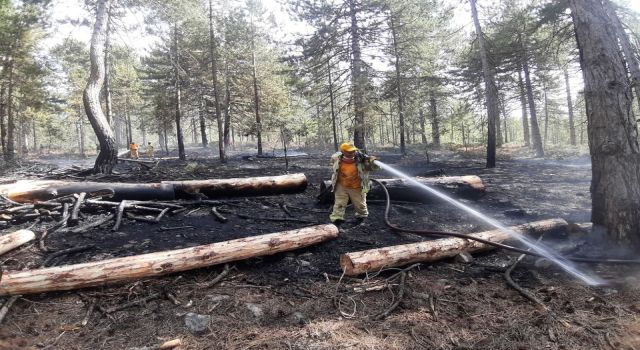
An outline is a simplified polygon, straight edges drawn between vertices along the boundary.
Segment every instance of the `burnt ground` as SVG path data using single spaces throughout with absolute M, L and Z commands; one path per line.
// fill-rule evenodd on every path
M 341 274 L 339 254 L 426 239 L 392 233 L 382 222 L 384 206 L 371 202 L 368 224 L 354 227 L 352 209 L 346 211 L 350 218 L 339 238 L 306 249 L 233 263 L 229 275 L 213 287 L 206 286 L 223 268 L 217 266 L 156 278 L 150 278 L 122 285 L 85 289 L 80 297 L 78 291 L 56 292 L 23 296 L 11 308 L 0 329 L 0 348 L 95 349 L 125 349 L 156 345 L 174 338 L 182 339 L 182 349 L 632 349 L 640 349 L 640 300 L 637 273 L 632 267 L 592 265 L 588 268 L 614 283 L 605 287 L 586 286 L 557 268 L 526 257 L 513 272 L 513 279 L 545 303 L 547 310 L 531 302 L 506 284 L 503 272 L 518 256 L 499 251 L 477 255 L 470 265 L 451 260 L 423 265 L 408 272 L 401 302 L 384 320 L 374 319 L 400 296 L 398 278 L 388 287 L 364 292 L 356 287 L 379 285 L 398 271 L 388 270 L 364 279 L 339 278 Z M 315 203 L 320 181 L 329 177 L 327 154 L 291 158 L 289 173 L 304 172 L 311 183 L 305 192 L 293 195 L 235 199 L 220 208 L 254 217 L 249 220 L 227 212 L 228 223 L 217 222 L 206 205 L 165 217 L 159 225 L 125 219 L 121 228 L 113 233 L 111 224 L 80 234 L 53 234 L 46 240 L 50 251 L 91 244 L 96 248 L 54 260 L 54 264 L 63 265 L 186 247 L 296 228 L 327 222 L 329 206 Z M 468 203 L 508 225 L 558 217 L 577 223 L 590 221 L 589 158 L 554 160 L 515 158 L 500 161 L 497 169 L 484 169 L 484 161 L 443 152 L 432 156 L 432 163 L 419 156 L 404 158 L 382 152 L 382 160 L 416 176 L 440 168 L 447 175 L 475 174 L 481 176 L 487 187 L 486 196 Z M 260 159 L 237 156 L 224 165 L 207 158 L 188 161 L 166 160 L 151 170 L 132 164 L 117 165 L 117 175 L 102 177 L 101 181 L 149 182 L 163 180 L 243 177 L 284 174 L 283 158 Z M 392 211 L 392 221 L 402 226 L 469 232 L 485 230 L 488 226 L 440 202 L 425 204 L 406 204 Z M 50 253 L 43 253 L 36 242 L 1 256 L 5 269 L 36 269 Z M 38 163 L 29 163 L 0 175 L 4 178 L 69 178 L 66 171 L 55 170 L 56 159 Z M 588 236 L 582 231 L 544 238 L 550 245 L 579 254 L 603 254 L 601 243 L 577 244 Z M 111 313 L 108 317 L 96 310 L 84 327 L 80 325 L 92 300 L 106 310 L 160 292 L 161 297 Z M 206 330 L 195 335 L 185 324 L 188 312 L 211 316 Z M 306 222 L 272 222 L 254 218 L 287 216 L 278 204 L 285 203 L 295 218 Z M 32 221 L 0 227 L 0 234 L 32 225 Z M 101 212 L 83 211 L 82 222 L 96 220 Z M 34 226 L 36 233 L 53 224 L 53 219 Z M 180 304 L 164 297 L 168 291 Z M 419 296 L 433 295 L 429 300 Z M 389 177 L 379 172 L 376 177 Z

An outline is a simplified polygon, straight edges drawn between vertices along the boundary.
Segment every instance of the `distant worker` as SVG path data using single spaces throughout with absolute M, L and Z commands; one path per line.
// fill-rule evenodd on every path
M 154 158 L 154 148 L 151 143 L 152 142 L 148 142 L 148 144 L 145 150 L 147 157 L 152 158 Z
M 359 150 L 351 143 L 344 143 L 340 145 L 340 151 L 332 155 L 331 159 L 332 171 L 332 190 L 335 194 L 335 200 L 330 219 L 334 224 L 339 225 L 344 222 L 344 216 L 349 200 L 353 203 L 356 213 L 357 222 L 356 225 L 361 225 L 368 216 L 368 210 L 366 200 L 366 196 L 370 186 L 369 175 L 370 171 L 380 169 L 374 163 L 376 157 L 367 155 Z
M 140 159 L 139 158 L 138 145 L 134 142 L 133 141 L 130 145 L 130 158 Z

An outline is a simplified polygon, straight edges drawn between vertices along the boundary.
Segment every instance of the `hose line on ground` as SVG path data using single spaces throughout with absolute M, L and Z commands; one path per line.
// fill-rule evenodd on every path
M 391 202 L 390 195 L 385 185 L 377 179 L 370 179 L 382 188 L 385 194 L 386 200 L 384 219 L 385 224 L 394 231 L 411 233 L 426 236 L 446 236 L 472 240 L 499 248 L 528 255 L 545 258 L 544 256 L 538 253 L 524 249 L 501 243 L 492 241 L 462 233 L 417 229 L 402 228 L 391 223 L 389 217 L 390 216 Z M 640 260 L 601 258 L 569 257 L 565 257 L 570 261 L 588 263 L 626 264 L 640 264 Z

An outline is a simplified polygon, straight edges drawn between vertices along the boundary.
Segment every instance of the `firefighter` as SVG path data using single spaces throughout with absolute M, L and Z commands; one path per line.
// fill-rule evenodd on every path
M 352 202 L 356 212 L 356 225 L 362 224 L 368 216 L 368 210 L 366 200 L 366 196 L 370 186 L 369 175 L 370 171 L 380 169 L 374 162 L 377 158 L 373 156 L 369 156 L 360 150 L 351 143 L 344 143 L 340 145 L 340 151 L 332 155 L 331 159 L 332 171 L 332 188 L 335 198 L 333 209 L 329 219 L 335 224 L 339 225 L 344 222 L 344 216 L 349 200 Z
M 132 142 L 130 145 L 130 158 L 132 158 L 139 159 L 138 146 L 135 142 Z
M 152 142 L 148 142 L 148 144 L 145 150 L 147 157 L 152 158 L 154 158 L 154 148 L 151 143 Z

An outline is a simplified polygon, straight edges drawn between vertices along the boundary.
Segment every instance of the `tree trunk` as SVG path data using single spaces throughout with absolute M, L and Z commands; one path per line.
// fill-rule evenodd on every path
M 24 271 L 5 271 L 0 282 L 0 296 L 40 293 L 50 291 L 75 289 L 119 283 L 194 269 L 256 257 L 276 254 L 313 245 L 338 237 L 338 228 L 330 224 L 315 226 L 215 243 L 187 248 L 78 264 Z
M 420 124 L 420 129 L 421 139 L 422 143 L 426 145 L 428 142 L 426 135 L 425 114 L 423 109 L 422 108 L 419 110 Z
M 351 68 L 351 76 L 354 116 L 354 145 L 360 149 L 366 149 L 365 134 L 365 125 L 364 96 L 365 92 L 364 81 L 364 73 L 362 68 L 362 64 L 360 42 L 360 31 L 357 18 L 358 10 L 357 8 L 358 4 L 356 0 L 348 0 L 350 15 L 351 53 L 352 57 Z
M 485 187 L 480 177 L 476 176 L 446 176 L 433 178 L 414 177 L 414 180 L 426 185 L 435 187 L 457 196 L 472 199 L 476 199 L 484 195 L 485 191 Z M 402 179 L 379 179 L 385 186 L 389 192 L 391 200 L 395 200 L 428 203 L 433 203 L 435 198 L 424 190 Z M 321 203 L 331 203 L 334 199 L 330 180 L 325 180 L 320 185 L 320 193 L 317 197 Z M 373 185 L 367 195 L 367 199 L 387 199 L 384 192 L 378 185 Z
M 105 37 L 106 35 L 105 43 L 104 64 L 105 70 L 104 85 L 105 111 L 106 115 L 105 116 L 107 121 L 111 128 L 113 128 L 112 106 L 112 102 L 110 80 L 110 70 L 111 48 L 110 41 L 111 35 L 111 10 L 112 4 L 109 4 L 107 10 L 107 20 L 106 28 Z M 118 144 L 116 139 L 116 145 Z
M 625 62 L 627 65 L 631 78 L 631 84 L 635 91 L 638 104 L 640 104 L 640 64 L 637 57 L 637 49 L 631 43 L 622 23 L 616 13 L 614 4 L 609 0 L 604 0 L 604 6 L 607 11 L 608 16 L 615 29 L 617 38 L 619 39 L 620 45 L 624 54 Z
M 471 8 L 475 29 L 477 35 L 485 85 L 485 94 L 488 119 L 487 148 L 487 157 L 486 168 L 494 168 L 496 164 L 496 125 L 499 113 L 498 108 L 498 95 L 497 88 L 495 84 L 494 73 L 495 69 L 489 63 L 486 45 L 478 17 L 476 6 L 476 0 L 470 0 Z
M 546 145 L 548 141 L 548 131 L 549 119 L 548 106 L 548 102 L 547 87 L 545 82 L 543 82 L 543 88 L 544 108 L 544 141 L 544 145 Z
M 527 105 L 525 87 L 522 76 L 522 67 L 518 71 L 518 84 L 520 92 L 520 97 L 522 117 L 523 133 L 523 139 L 525 147 L 530 147 L 530 141 L 529 122 L 527 113 Z
M 174 56 L 175 60 L 174 65 L 175 91 L 175 112 L 176 134 L 177 138 L 179 159 L 184 160 L 186 159 L 182 128 L 181 125 L 182 114 L 181 107 L 181 90 L 180 65 L 180 52 L 178 34 L 178 27 L 176 23 L 174 26 Z
M 126 122 L 127 142 L 128 146 L 129 145 L 134 142 L 133 141 L 132 130 L 132 125 L 131 116 L 129 110 L 129 98 L 127 93 L 125 92 L 124 110 Z
M 440 148 L 441 143 L 440 142 L 440 136 L 439 119 L 437 113 L 437 107 L 436 103 L 435 92 L 432 91 L 430 94 L 430 104 L 431 124 L 431 128 L 433 144 L 433 148 Z
M 569 0 L 578 47 L 585 86 L 585 102 L 587 113 L 589 144 L 592 166 L 591 192 L 592 196 L 592 220 L 594 224 L 603 226 L 607 229 L 608 235 L 620 244 L 640 248 L 640 152 L 636 122 L 631 113 L 632 97 L 624 63 L 619 51 L 615 27 L 611 27 L 611 21 L 601 0 Z
M 421 262 L 431 262 L 453 257 L 463 252 L 480 252 L 494 249 L 496 247 L 472 240 L 452 237 L 415 243 L 393 246 L 343 254 L 340 258 L 340 264 L 345 274 L 351 276 Z M 562 219 L 550 219 L 509 227 L 519 234 L 533 234 L 537 235 L 559 231 L 566 229 L 569 223 Z M 503 230 L 493 230 L 469 234 L 471 236 L 498 243 L 515 239 L 510 233 Z
M 564 74 L 566 89 L 567 100 L 568 114 L 568 118 L 570 137 L 570 144 L 575 147 L 576 143 L 576 136 L 574 120 L 573 106 L 570 88 L 569 79 L 568 69 L 565 67 L 563 72 Z
M 23 229 L 17 231 L 0 236 L 0 257 L 7 252 L 16 248 L 35 239 L 35 235 L 33 231 Z
M 94 171 L 98 173 L 111 173 L 113 167 L 117 161 L 117 148 L 115 144 L 114 135 L 100 105 L 100 91 L 104 82 L 105 73 L 104 58 L 105 38 L 107 23 L 107 9 L 110 5 L 110 0 L 99 0 L 97 4 L 96 21 L 94 25 L 91 43 L 90 55 L 91 61 L 91 69 L 90 76 L 83 95 L 83 102 L 85 111 L 100 144 L 100 152 L 97 157 L 94 166 Z
M 86 151 L 85 153 L 86 145 L 86 135 L 85 133 L 83 120 L 82 116 L 80 116 L 79 121 L 80 141 L 80 154 L 82 158 L 86 158 Z
M 7 118 L 7 136 L 5 158 L 6 161 L 13 161 L 15 154 L 15 149 L 14 151 L 15 143 L 14 141 L 15 127 L 13 105 L 14 74 L 14 61 L 10 60 L 8 67 L 8 90 L 6 102 Z
M 257 77 L 257 66 L 255 52 L 255 30 L 253 30 L 253 34 L 251 40 L 252 71 L 253 85 L 254 108 L 256 125 L 257 147 L 257 155 L 263 155 L 262 140 L 262 126 L 260 112 L 260 103 L 258 86 Z M 253 27 L 253 18 L 252 20 L 252 29 Z
M 200 104 L 199 113 L 199 118 L 200 130 L 202 142 L 202 147 L 207 149 L 208 145 L 208 140 L 206 130 L 206 121 L 205 117 L 206 109 L 206 103 L 204 99 L 202 99 Z M 218 141 L 221 142 L 223 141 Z
M 225 96 L 224 127 L 224 138 L 225 148 L 228 149 L 232 144 L 230 136 L 230 132 L 231 116 L 230 117 L 231 102 L 230 79 L 229 72 L 228 63 L 225 59 Z
M 506 111 L 505 102 L 505 98 L 503 94 L 503 98 L 500 101 L 500 107 L 503 118 L 502 117 L 503 123 L 503 131 L 504 143 L 508 143 L 509 141 L 507 123 L 508 116 Z
M 332 127 L 334 150 L 338 152 L 338 142 L 339 144 L 337 133 L 336 118 L 334 100 L 333 85 L 331 73 L 331 69 L 330 58 L 327 62 L 328 76 L 329 89 L 330 105 L 331 111 Z
M 395 65 L 396 84 L 398 104 L 399 125 L 400 139 L 400 152 L 402 155 L 406 155 L 405 137 L 404 103 L 404 100 L 402 88 L 402 76 L 400 68 L 400 59 L 397 44 L 397 36 L 396 29 L 394 25 L 394 16 L 392 13 L 390 16 L 390 26 L 392 37 L 392 44 L 395 58 L 394 67 Z
M 220 162 L 225 163 L 226 159 L 224 137 L 224 132 L 223 117 L 221 112 L 220 99 L 220 88 L 218 80 L 218 68 L 217 47 L 214 35 L 212 0 L 209 0 L 209 47 L 211 63 L 211 69 L 214 94 L 214 108 L 216 117 L 218 132 L 218 146 Z
M 523 44 L 523 68 L 527 95 L 530 114 L 532 144 L 535 152 L 536 157 L 544 157 L 544 151 L 538 123 L 532 85 L 531 82 L 529 69 L 528 54 Z
M 0 79 L 0 142 L 2 154 L 6 154 L 6 129 L 5 125 L 6 109 L 7 106 L 6 101 L 6 84 L 2 83 Z M 6 71 L 6 64 L 3 68 L 3 71 Z

